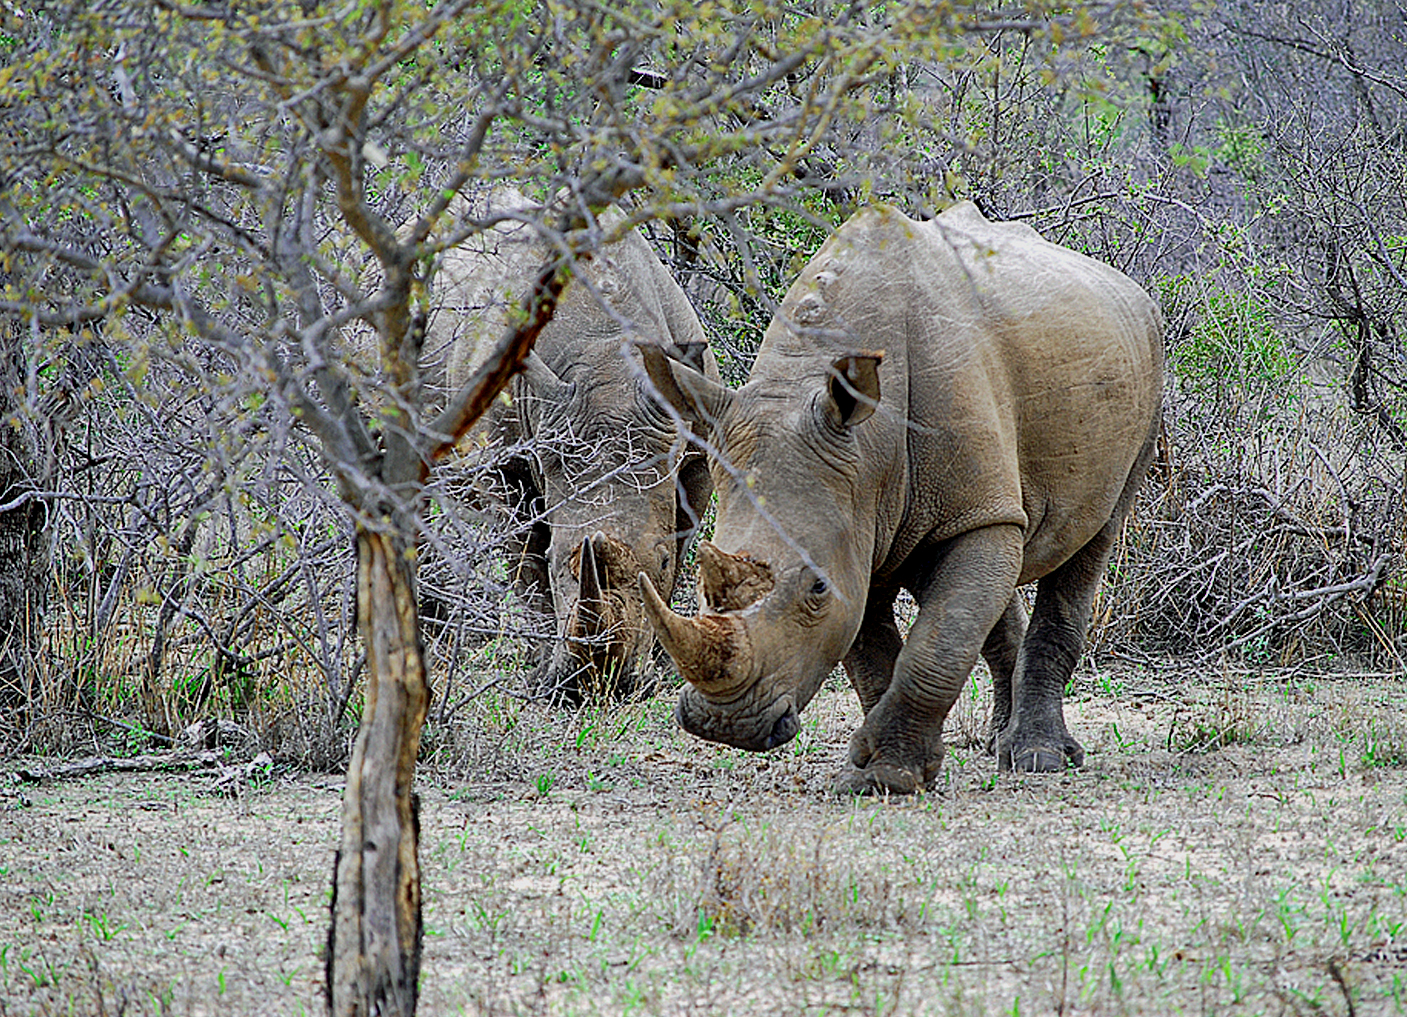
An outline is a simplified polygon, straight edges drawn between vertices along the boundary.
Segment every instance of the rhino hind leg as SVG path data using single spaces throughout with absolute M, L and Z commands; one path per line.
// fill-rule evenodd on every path
M 1019 652 L 1028 627 L 1026 609 L 1019 593 L 1015 593 L 1001 617 L 988 635 L 981 652 L 991 672 L 993 684 L 993 708 L 985 746 L 987 754 L 996 754 L 998 738 L 1010 722 L 1013 706 L 1013 678 L 1019 659 Z
M 1009 721 L 997 730 L 996 744 L 999 769 L 1027 772 L 1058 772 L 1083 765 L 1084 750 L 1068 731 L 1063 716 L 1063 692 L 1082 650 L 1093 597 L 1109 549 L 1096 546 L 1105 542 L 1095 538 L 1062 567 L 1040 581 L 1035 607 L 1011 682 L 1011 703 Z
M 1058 772 L 1083 765 L 1084 749 L 1069 732 L 1063 717 L 1063 694 L 1085 645 L 1093 601 L 1138 483 L 1133 483 L 1113 515 L 1092 539 L 1055 571 L 1039 580 L 1034 610 L 1016 664 L 1011 684 L 1011 712 L 1008 722 L 997 730 L 997 753 L 999 769 L 1027 772 Z
M 997 736 L 998 768 L 1029 772 L 1056 772 L 1083 765 L 1084 749 L 1070 734 L 1063 718 L 1063 693 L 1084 647 L 1094 599 L 1117 538 L 1143 480 L 1156 446 L 1160 423 L 1156 418 L 1125 482 L 1121 495 L 1109 519 L 1093 538 L 1060 567 L 1039 581 L 1035 607 L 1018 657 L 1012 681 L 1012 714 Z

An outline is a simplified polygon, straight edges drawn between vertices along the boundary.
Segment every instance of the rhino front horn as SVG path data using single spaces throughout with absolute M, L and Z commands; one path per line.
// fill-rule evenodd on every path
M 595 546 L 599 543 L 603 544 L 605 538 L 599 533 L 592 537 L 584 538 L 579 550 L 580 585 L 577 609 L 583 635 L 592 636 L 601 634 L 604 611 L 603 584 Z
M 694 618 L 681 617 L 662 600 L 649 576 L 641 572 L 639 580 L 645 613 L 664 647 L 674 661 L 681 675 L 708 698 L 714 700 L 734 698 L 747 680 L 747 642 L 744 622 L 740 618 L 710 615 Z

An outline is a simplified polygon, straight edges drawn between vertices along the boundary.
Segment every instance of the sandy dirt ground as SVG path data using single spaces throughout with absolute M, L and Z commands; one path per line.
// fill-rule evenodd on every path
M 429 766 L 422 785 L 425 944 L 422 1014 L 1399 1014 L 1407 1005 L 1407 679 L 1243 676 L 1199 697 L 1174 680 L 1088 674 L 1066 715 L 1089 752 L 1084 770 L 1056 777 L 1001 776 L 979 746 L 981 704 L 968 700 L 949 723 L 950 756 L 935 792 L 910 799 L 849 801 L 827 793 L 859 711 L 849 693 L 827 688 L 808 712 L 796 743 L 761 757 L 701 743 L 674 729 L 669 698 L 565 719 L 531 707 L 480 717 L 467 763 Z M 318 1014 L 341 778 L 274 771 L 231 796 L 207 772 L 120 774 L 4 786 L 0 815 L 0 1014 Z

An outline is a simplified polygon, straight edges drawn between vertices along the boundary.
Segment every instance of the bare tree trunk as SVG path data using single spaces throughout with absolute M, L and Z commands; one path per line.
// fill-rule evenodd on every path
M 418 859 L 418 799 L 411 787 L 429 695 L 416 605 L 412 546 L 403 536 L 374 532 L 359 524 L 357 533 L 359 629 L 367 656 L 368 679 L 365 706 L 348 773 L 342 812 L 342 841 L 337 857 L 327 971 L 330 1013 L 335 1017 L 409 1016 L 415 1014 L 421 951 L 421 904 Z
M 366 656 L 367 685 L 361 723 L 349 766 L 342 811 L 342 839 L 336 860 L 326 976 L 331 1017 L 414 1017 L 417 1003 L 422 935 L 418 857 L 418 800 L 412 789 L 422 727 L 428 713 L 429 693 L 420 629 L 415 574 L 415 542 L 421 530 L 415 521 L 424 482 L 435 456 L 446 454 L 484 412 L 522 364 L 554 312 L 569 277 L 565 263 L 555 263 L 542 269 L 526 302 L 527 321 L 504 337 L 428 430 L 441 437 L 428 457 L 400 432 L 388 432 L 376 473 L 390 491 L 417 493 L 398 510 L 378 511 L 387 524 L 378 531 L 358 522 L 358 628 Z M 410 324 L 412 331 L 395 364 L 413 370 L 418 363 L 424 318 Z M 350 483 L 343 488 L 350 505 L 367 506 Z M 408 373 L 399 379 L 402 391 L 418 392 L 418 382 Z
M 0 706 L 22 706 L 30 700 L 34 654 L 41 620 L 47 600 L 46 512 L 44 502 L 37 497 L 41 471 L 39 437 L 34 423 L 23 410 L 26 376 L 22 337 L 13 319 L 0 322 Z

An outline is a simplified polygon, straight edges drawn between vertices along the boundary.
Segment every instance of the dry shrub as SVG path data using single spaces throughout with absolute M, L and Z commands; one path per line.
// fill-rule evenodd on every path
M 1249 697 L 1235 679 L 1228 676 L 1220 684 L 1220 694 L 1205 703 L 1194 703 L 1185 711 L 1178 711 L 1174 716 L 1168 731 L 1167 746 L 1171 751 L 1197 753 L 1214 752 L 1237 744 L 1252 745 L 1269 741 L 1278 743 L 1296 737 L 1286 733 L 1282 726 L 1267 715 L 1263 708 Z
M 1168 311 L 1171 385 L 1157 460 L 1129 521 L 1095 611 L 1094 650 L 1134 659 L 1155 655 L 1234 660 L 1261 666 L 1284 666 L 1314 661 L 1333 667 L 1402 667 L 1407 648 L 1403 598 L 1407 595 L 1407 476 L 1401 451 L 1374 420 L 1351 412 L 1339 387 L 1321 377 L 1317 355 L 1295 352 L 1254 307 L 1220 301 L 1214 291 L 1166 286 L 1163 298 Z
M 1407 642 L 1402 624 L 1401 487 L 1351 492 L 1324 452 L 1316 446 L 1298 449 L 1286 443 L 1277 462 L 1251 465 L 1220 462 L 1200 449 L 1151 481 L 1125 531 L 1125 539 L 1096 609 L 1095 649 L 1140 659 L 1148 655 L 1226 657 L 1267 666 L 1284 666 L 1316 658 L 1347 666 L 1400 666 Z
M 960 693 L 944 723 L 944 740 L 949 749 L 985 751 L 990 732 L 992 700 L 993 696 L 989 671 L 984 661 L 979 660 Z
M 191 725 L 209 718 L 229 719 L 247 731 L 258 748 L 315 770 L 345 766 L 361 679 L 350 521 L 325 468 L 297 431 L 157 364 L 137 389 L 112 358 L 93 357 L 89 366 L 97 380 L 72 431 L 83 436 L 60 445 L 50 501 L 54 552 L 49 606 L 38 658 L 14 699 L 26 705 L 0 726 L 0 751 L 47 753 L 140 751 L 172 744 Z M 423 577 L 430 614 L 424 633 L 438 688 L 435 716 L 442 721 L 485 683 L 475 651 L 488 639 L 517 635 L 530 624 L 504 595 L 503 571 L 492 552 L 504 540 L 499 517 L 475 510 L 463 500 L 464 476 L 449 473 L 431 489 Z
M 1407 766 L 1407 718 L 1391 699 L 1378 690 L 1367 690 L 1354 687 L 1340 692 L 1330 703 L 1329 708 L 1316 711 L 1306 725 L 1307 736 L 1336 749 L 1342 757 L 1345 766 L 1350 765 L 1363 769 Z
M 1269 752 L 1297 744 L 1328 758 L 1340 771 L 1407 766 L 1407 720 L 1395 706 L 1393 673 L 1378 675 L 1249 670 L 1226 668 L 1200 690 L 1191 689 L 1181 697 L 1168 726 L 1166 746 L 1172 752 L 1194 754 L 1213 753 L 1239 745 Z

